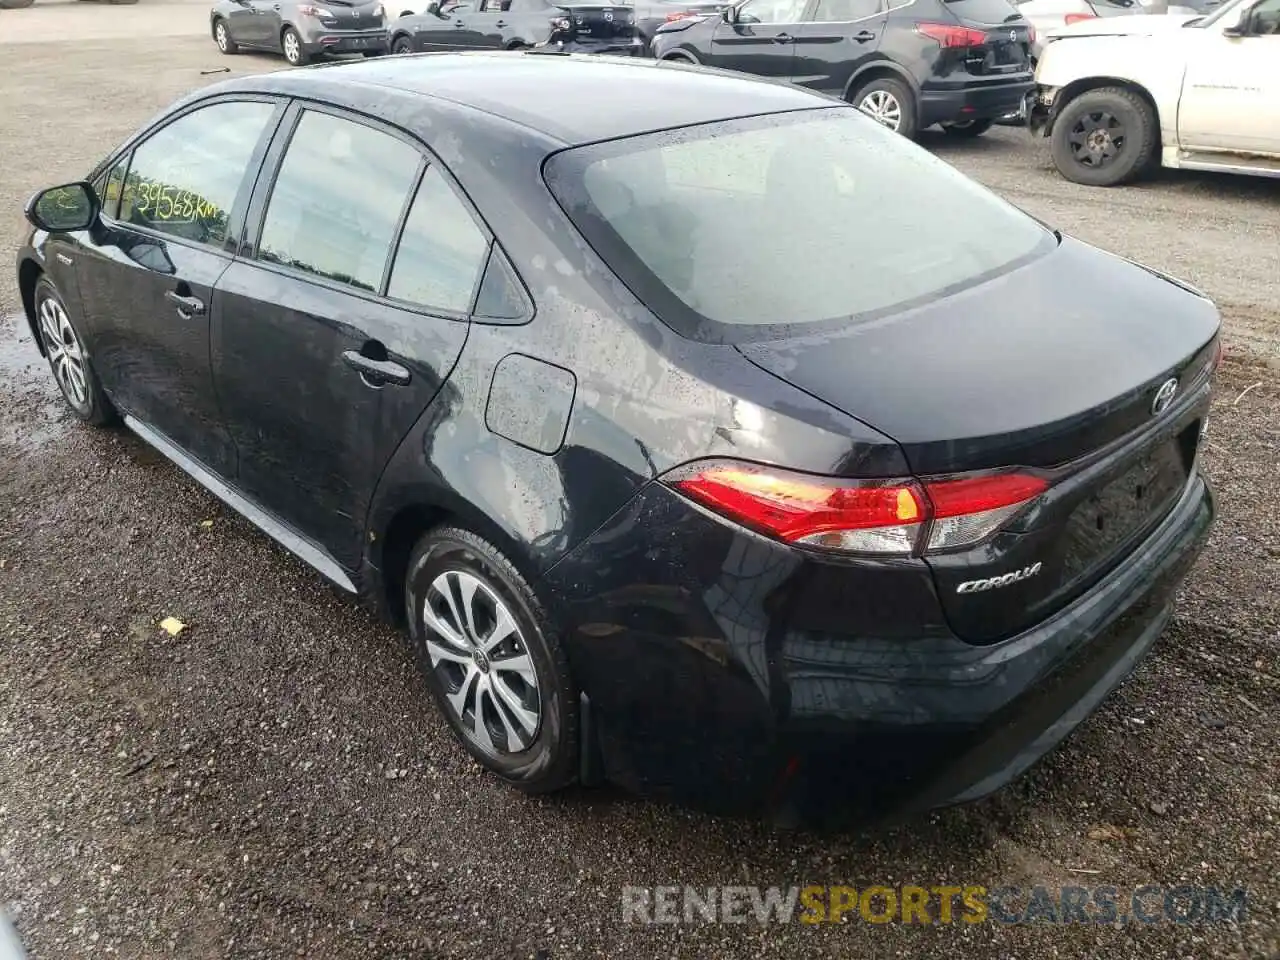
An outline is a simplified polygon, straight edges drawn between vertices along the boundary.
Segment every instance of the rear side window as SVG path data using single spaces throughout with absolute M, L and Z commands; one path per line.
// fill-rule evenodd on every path
M 580 231 L 627 286 L 677 332 L 696 339 L 727 342 L 790 334 L 793 326 L 867 319 L 938 297 L 1008 270 L 1057 243 L 1052 233 L 943 161 L 850 108 L 838 107 L 709 124 L 568 150 L 554 156 L 545 167 L 548 185 Z
M 850 22 L 874 16 L 883 10 L 881 0 L 818 0 L 814 11 L 813 20 L 817 22 L 826 22 L 833 23 Z
M 254 150 L 277 108 L 273 104 L 254 101 L 230 101 L 199 108 L 171 122 L 135 148 L 120 194 L 119 220 L 192 241 L 218 246 L 226 239 L 229 217 Z M 105 199 L 109 201 L 111 189 L 109 181 Z
M 426 170 L 407 218 L 396 255 L 387 291 L 387 296 L 429 308 L 458 313 L 468 312 L 488 251 L 488 239 L 442 174 L 433 166 Z
M 379 292 L 399 221 L 423 163 L 419 151 L 395 137 L 362 124 L 318 112 L 304 111 L 289 143 L 269 199 L 259 244 L 259 258 L 372 292 Z

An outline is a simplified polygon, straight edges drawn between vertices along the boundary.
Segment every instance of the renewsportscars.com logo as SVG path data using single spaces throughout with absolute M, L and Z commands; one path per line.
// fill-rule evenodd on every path
M 1113 886 L 1077 886 L 987 887 L 983 885 L 909 885 L 753 887 L 624 886 L 621 904 L 624 924 L 732 923 L 792 923 L 811 924 L 859 922 L 874 924 L 974 924 L 988 922 L 1008 924 L 1174 924 L 1241 923 L 1247 916 L 1247 891 L 1241 888 L 1184 885 L 1168 886 L 1149 884 L 1126 890 Z

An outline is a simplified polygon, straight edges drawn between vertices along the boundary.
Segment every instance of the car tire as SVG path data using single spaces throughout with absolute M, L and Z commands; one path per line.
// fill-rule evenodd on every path
M 214 22 L 214 41 L 223 55 L 233 55 L 239 52 L 239 46 L 230 36 L 226 21 L 220 18 Z
M 686 63 L 694 65 L 699 65 L 699 61 L 691 54 L 681 51 L 666 54 L 661 59 L 667 62 Z
M 42 277 L 35 286 L 33 299 L 38 333 L 52 373 L 67 406 L 78 419 L 96 426 L 108 426 L 118 421 L 119 415 L 104 392 L 93 368 L 83 339 L 71 320 L 64 301 L 54 285 L 48 278 Z
M 917 111 L 914 92 L 902 81 L 891 77 L 884 76 L 871 79 L 857 88 L 849 98 L 850 102 L 881 124 L 910 139 L 914 139 L 917 132 Z
M 1111 87 L 1086 91 L 1062 107 L 1055 121 L 1051 139 L 1051 152 L 1056 167 L 1067 180 L 1091 186 L 1115 186 L 1134 180 L 1152 164 L 1158 145 L 1158 124 L 1153 108 L 1139 95 L 1129 89 Z
M 956 139 L 972 139 L 982 135 L 988 131 L 993 124 L 993 120 L 975 120 L 956 123 L 943 124 L 942 128 L 945 134 Z
M 414 52 L 413 42 L 409 37 L 401 36 L 396 39 L 392 44 L 391 53 L 400 55 L 409 54 Z
M 299 33 L 293 27 L 287 27 L 281 35 L 281 41 L 282 51 L 287 62 L 292 66 L 298 67 L 306 65 L 312 59 L 303 46 Z
M 564 648 L 545 610 L 525 579 L 497 547 L 468 530 L 445 526 L 423 535 L 411 554 L 405 584 L 405 603 L 410 635 L 423 677 L 458 739 L 481 765 L 523 792 L 544 793 L 559 789 L 574 781 L 578 767 L 578 703 Z

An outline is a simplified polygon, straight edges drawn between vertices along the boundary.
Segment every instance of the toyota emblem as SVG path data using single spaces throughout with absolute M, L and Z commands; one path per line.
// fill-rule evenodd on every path
M 1174 400 L 1179 386 L 1177 378 L 1170 378 L 1159 387 L 1152 401 L 1151 412 L 1153 416 L 1158 416 L 1170 407 Z

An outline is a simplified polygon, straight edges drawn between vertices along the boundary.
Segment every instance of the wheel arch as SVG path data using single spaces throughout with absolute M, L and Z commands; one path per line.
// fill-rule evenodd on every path
M 677 47 L 663 54 L 659 59 L 665 62 L 678 62 L 688 63 L 694 65 L 701 65 L 701 61 L 690 51 L 682 47 Z
M 35 309 L 35 290 L 40 278 L 44 275 L 44 270 L 36 260 L 27 256 L 20 262 L 18 270 L 18 286 L 23 310 L 37 348 L 42 356 L 46 355 L 45 346 L 38 330 Z
M 1142 98 L 1151 110 L 1156 123 L 1157 141 L 1157 151 L 1162 140 L 1161 114 L 1155 99 L 1145 86 L 1135 81 L 1119 77 L 1105 76 L 1092 76 L 1072 81 L 1059 89 L 1054 99 L 1053 108 L 1044 132 L 1045 137 L 1052 135 L 1056 122 L 1062 111 L 1068 104 L 1082 95 L 1093 90 L 1113 87 L 1127 90 Z
M 854 71 L 846 85 L 841 98 L 848 102 L 858 88 L 871 80 L 884 77 L 894 79 L 906 84 L 913 94 L 918 110 L 920 97 L 920 87 L 910 72 L 893 61 L 886 59 L 878 59 L 863 65 Z
M 225 18 L 222 14 L 216 13 L 211 13 L 210 18 L 210 36 L 213 37 L 215 36 L 217 24 L 220 22 L 225 22 Z
M 385 502 L 377 507 L 369 525 L 370 541 L 367 551 L 368 561 L 376 571 L 374 582 L 370 584 L 374 604 L 393 624 L 404 625 L 403 591 L 413 548 L 421 537 L 430 530 L 444 526 L 457 526 L 468 530 L 493 543 L 530 584 L 538 582 L 540 571 L 537 563 L 512 529 L 455 491 L 425 486 L 418 486 L 397 496 L 394 506 Z M 545 605 L 550 606 L 550 598 L 542 598 Z

